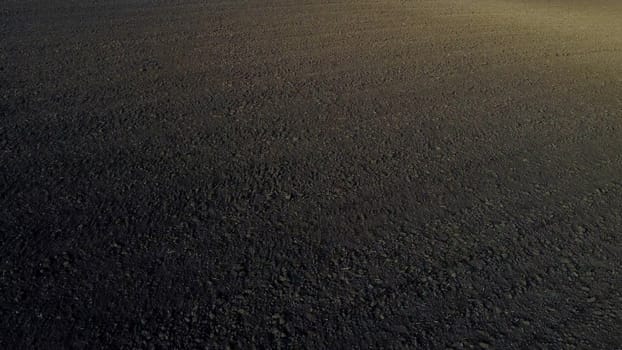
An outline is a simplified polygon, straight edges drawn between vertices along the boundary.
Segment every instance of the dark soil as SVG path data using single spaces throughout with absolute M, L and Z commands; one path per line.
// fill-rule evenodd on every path
M 617 1 L 421 0 L 233 0 L 229 1 L 165 0 L 4 0 L 0 12 L 0 349 L 261 348 L 622 349 L 622 7 Z

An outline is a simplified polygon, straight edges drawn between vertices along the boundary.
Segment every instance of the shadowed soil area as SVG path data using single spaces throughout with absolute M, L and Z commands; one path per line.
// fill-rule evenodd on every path
M 622 8 L 618 1 L 598 0 L 437 0 L 288 0 L 172 1 L 156 0 L 8 1 L 0 10 L 0 349 L 334 348 L 503 349 L 614 349 L 622 347 Z

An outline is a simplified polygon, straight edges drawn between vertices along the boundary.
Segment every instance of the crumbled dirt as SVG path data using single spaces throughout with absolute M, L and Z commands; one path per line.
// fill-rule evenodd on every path
M 499 348 L 613 349 L 622 347 L 622 6 L 617 1 L 421 0 L 242 0 L 218 1 L 8 0 L 0 11 L 0 349 L 195 348 Z

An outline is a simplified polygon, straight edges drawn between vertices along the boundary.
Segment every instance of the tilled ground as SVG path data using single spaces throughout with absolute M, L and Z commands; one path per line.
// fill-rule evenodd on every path
M 622 6 L 617 1 L 597 0 L 437 0 L 350 0 L 112 1 L 8 0 L 0 7 L 0 347 L 4 349 L 101 348 L 276 348 L 541 348 L 620 349 L 622 344 Z

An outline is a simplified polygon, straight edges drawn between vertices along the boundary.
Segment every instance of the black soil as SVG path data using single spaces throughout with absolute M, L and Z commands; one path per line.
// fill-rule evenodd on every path
M 622 343 L 622 7 L 615 1 L 422 0 L 118 1 L 4 0 L 0 7 L 0 349 L 21 349 L 328 348 L 507 349 L 621 349 Z

